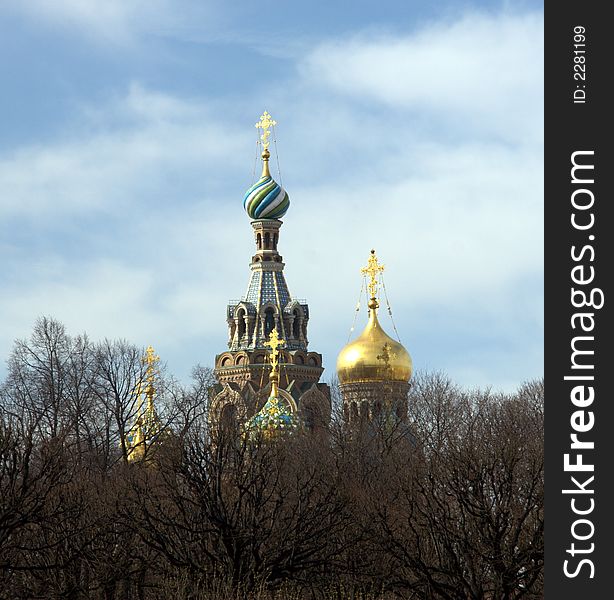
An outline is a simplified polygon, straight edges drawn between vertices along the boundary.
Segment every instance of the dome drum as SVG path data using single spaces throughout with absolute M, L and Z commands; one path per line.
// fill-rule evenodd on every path
M 383 406 L 389 406 L 399 419 L 403 420 L 407 419 L 407 398 L 410 387 L 409 383 L 400 381 L 376 382 L 372 381 L 341 384 L 340 389 L 344 403 L 344 415 L 346 422 L 350 423 L 361 420 L 374 418 Z
M 214 372 L 219 382 L 241 382 L 250 381 L 259 387 L 263 381 L 267 383 L 270 365 L 264 362 L 264 354 L 262 350 L 233 352 L 229 351 L 219 354 L 216 358 Z M 296 385 L 317 383 L 323 371 L 322 362 L 322 357 L 319 353 L 313 352 L 306 353 L 301 351 L 285 351 L 282 363 L 281 383 L 282 387 L 287 387 L 294 380 Z M 242 362 L 237 363 L 238 356 Z

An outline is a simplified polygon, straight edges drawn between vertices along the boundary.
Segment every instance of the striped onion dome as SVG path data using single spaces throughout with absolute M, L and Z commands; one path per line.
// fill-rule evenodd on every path
M 284 216 L 289 207 L 289 198 L 288 194 L 271 176 L 268 167 L 268 151 L 263 152 L 263 171 L 260 179 L 247 190 L 244 199 L 244 207 L 247 213 L 252 220 L 263 219 L 279 219 Z

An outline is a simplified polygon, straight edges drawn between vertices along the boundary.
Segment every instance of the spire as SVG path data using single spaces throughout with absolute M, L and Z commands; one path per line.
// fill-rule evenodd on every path
M 147 389 L 146 387 L 147 409 L 147 413 L 150 414 L 153 410 L 154 412 L 153 399 L 155 392 L 154 382 L 156 375 L 156 371 L 155 364 L 160 361 L 160 357 L 156 355 L 152 346 L 151 345 L 146 348 L 146 353 L 142 360 L 143 364 L 147 365 L 146 371 Z
M 258 427 L 282 414 L 293 415 L 298 409 L 297 402 L 304 394 L 310 394 L 311 402 L 318 402 L 322 417 L 328 419 L 330 408 L 327 385 L 318 383 L 323 370 L 321 355 L 308 349 L 308 327 L 310 313 L 307 301 L 292 296 L 285 278 L 283 258 L 278 251 L 283 217 L 289 206 L 288 193 L 270 175 L 271 146 L 275 144 L 275 127 L 277 122 L 266 110 L 255 125 L 258 143 L 256 161 L 261 155 L 262 171 L 261 178 L 248 189 L 244 197 L 244 208 L 251 221 L 256 248 L 249 264 L 250 276 L 245 293 L 227 304 L 226 321 L 228 328 L 228 348 L 215 357 L 215 375 L 222 388 L 212 401 L 217 408 L 212 414 L 215 421 L 221 420 L 225 405 L 237 403 L 236 394 L 244 400 L 244 410 L 240 418 L 250 419 L 258 412 L 264 399 L 260 393 L 265 387 L 272 392 L 264 411 L 271 409 L 272 413 L 264 414 L 261 410 L 255 422 L 243 421 L 245 427 Z M 284 344 L 284 372 L 279 372 L 278 356 L 280 344 Z M 273 351 L 270 366 L 268 362 L 269 349 Z M 270 336 L 275 329 L 272 349 Z
M 272 178 L 269 172 L 271 133 L 276 122 L 266 110 L 255 125 L 261 131 L 259 143 L 262 147 L 263 174 L 261 178 L 247 191 L 244 201 L 244 207 L 250 218 L 256 244 L 256 253 L 252 256 L 250 281 L 245 296 L 228 307 L 229 346 L 232 351 L 262 349 L 274 327 L 286 341 L 289 350 L 307 350 L 307 324 L 309 317 L 307 305 L 291 297 L 283 272 L 284 265 L 282 257 L 277 250 L 282 223 L 280 219 L 289 207 L 288 194 Z
M 162 429 L 161 423 L 154 406 L 155 386 L 155 381 L 157 374 L 156 364 L 161 359 L 156 355 L 152 345 L 147 347 L 146 352 L 141 361 L 146 367 L 144 376 L 137 382 L 133 393 L 137 403 L 137 415 L 134 423 L 127 436 L 128 461 L 134 461 L 143 458 L 146 452 L 146 447 L 153 443 Z M 143 385 L 146 381 L 145 394 L 147 405 L 143 410 Z
M 271 131 L 277 123 L 268 112 L 264 111 L 255 127 L 262 130 L 259 142 L 263 149 L 261 156 L 263 165 L 260 179 L 247 190 L 244 199 L 244 207 L 250 218 L 254 220 L 263 219 L 280 219 L 287 211 L 289 207 L 289 196 L 283 187 L 273 180 L 269 168 L 269 162 L 270 154 L 269 149 Z

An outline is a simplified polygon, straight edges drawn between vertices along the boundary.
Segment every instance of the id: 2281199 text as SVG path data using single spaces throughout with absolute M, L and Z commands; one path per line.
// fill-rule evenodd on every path
M 586 30 L 584 26 L 579 25 L 574 26 L 573 47 L 573 77 L 575 84 L 575 88 L 573 94 L 573 100 L 574 104 L 582 104 L 586 102 Z

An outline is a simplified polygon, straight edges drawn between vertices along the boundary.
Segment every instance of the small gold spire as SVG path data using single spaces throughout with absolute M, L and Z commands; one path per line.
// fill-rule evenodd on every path
M 270 332 L 269 341 L 263 343 L 271 349 L 270 354 L 271 371 L 268 379 L 271 381 L 271 397 L 277 397 L 278 393 L 279 375 L 279 362 L 278 358 L 280 353 L 279 348 L 285 346 L 285 340 L 279 338 L 276 327 Z
M 154 383 L 156 374 L 155 364 L 160 361 L 160 357 L 155 354 L 153 347 L 149 345 L 146 350 L 146 353 L 142 360 L 143 364 L 147 365 L 146 373 L 147 385 L 146 391 L 147 403 L 147 410 L 150 411 L 153 409 L 153 398 L 155 391 Z
M 367 285 L 370 295 L 369 308 L 374 309 L 378 307 L 377 299 L 378 283 L 377 277 L 379 273 L 384 271 L 385 268 L 383 264 L 378 263 L 374 248 L 372 250 L 366 267 L 361 268 L 361 273 L 369 276 L 369 281 Z
M 268 177 L 270 177 L 269 162 L 270 153 L 269 153 L 268 149 L 265 149 L 262 153 L 262 163 L 263 161 L 262 169 L 261 178 Z
M 142 459 L 145 455 L 146 451 L 161 429 L 161 424 L 155 410 L 154 403 L 155 388 L 154 384 L 157 373 L 156 364 L 160 359 L 150 344 L 141 360 L 142 364 L 146 366 L 145 375 L 135 384 L 134 395 L 137 400 L 137 416 L 133 425 L 128 434 L 128 440 L 127 444 L 129 452 L 127 457 L 130 462 Z M 148 405 L 143 410 L 143 386 L 145 382 L 144 394 Z

